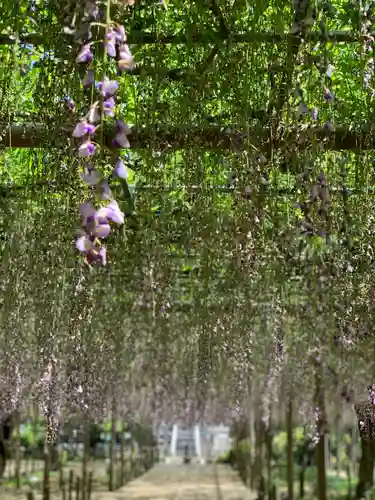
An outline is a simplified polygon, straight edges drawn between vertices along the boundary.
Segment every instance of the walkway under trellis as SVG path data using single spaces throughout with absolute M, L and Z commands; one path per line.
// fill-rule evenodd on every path
M 235 471 L 227 465 L 171 465 L 159 464 L 142 476 L 132 481 L 127 485 L 112 493 L 106 493 L 94 494 L 93 500 L 218 500 L 253 500 L 257 496 L 246 488 Z

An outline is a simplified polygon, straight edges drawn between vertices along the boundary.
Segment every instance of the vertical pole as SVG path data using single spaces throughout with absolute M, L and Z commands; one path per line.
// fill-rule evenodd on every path
M 200 427 L 197 423 L 197 425 L 195 425 L 195 448 L 196 454 L 199 459 L 201 459 L 202 455 L 201 448 L 201 442 Z
M 178 430 L 178 426 L 177 424 L 173 424 L 173 428 L 172 432 L 171 443 L 170 452 L 171 456 L 175 457 L 176 456 L 177 444 Z

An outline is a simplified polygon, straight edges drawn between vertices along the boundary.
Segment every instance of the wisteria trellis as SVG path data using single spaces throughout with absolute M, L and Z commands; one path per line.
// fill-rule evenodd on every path
M 77 65 L 85 65 L 87 69 L 82 82 L 84 87 L 91 96 L 91 104 L 88 112 L 77 124 L 73 132 L 73 137 L 79 141 L 78 156 L 84 161 L 81 175 L 84 182 L 90 186 L 96 186 L 97 198 L 108 203 L 96 209 L 91 199 L 80 206 L 80 212 L 82 220 L 82 228 L 77 233 L 76 247 L 84 255 L 86 264 L 106 264 L 106 249 L 101 240 L 107 237 L 110 232 L 110 222 L 124 224 L 124 215 L 113 196 L 108 183 L 96 167 L 93 160 L 98 144 L 92 140 L 99 128 L 102 133 L 99 147 L 103 149 L 103 130 L 105 118 L 115 118 L 116 94 L 120 84 L 115 80 L 110 80 L 106 73 L 108 59 L 117 59 L 118 75 L 123 71 L 133 69 L 135 64 L 129 48 L 126 42 L 126 34 L 124 26 L 113 23 L 110 16 L 111 6 L 111 1 L 107 0 L 105 12 L 100 12 L 100 1 L 88 0 L 85 5 L 83 21 L 87 27 L 83 43 L 76 58 Z M 104 69 L 102 79 L 96 83 L 95 76 L 95 69 L 92 65 L 94 58 L 92 35 L 90 29 L 92 22 L 105 27 L 104 52 Z M 116 134 L 111 143 L 114 148 L 130 148 L 128 137 L 131 131 L 129 127 L 121 118 L 116 121 Z M 127 170 L 119 155 L 115 160 L 113 172 L 114 176 L 123 179 L 127 179 Z M 99 99 L 92 103 L 92 97 L 95 93 L 99 93 Z M 125 0 L 123 4 L 131 6 L 135 2 L 131 0 Z M 100 19 L 105 15 L 105 23 L 101 24 Z

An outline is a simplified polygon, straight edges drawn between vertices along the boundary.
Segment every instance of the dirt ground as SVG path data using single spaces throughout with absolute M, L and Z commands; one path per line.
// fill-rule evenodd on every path
M 213 465 L 170 465 L 158 464 L 144 475 L 113 493 L 96 494 L 92 500 L 216 500 L 252 500 L 256 497 L 247 489 L 238 476 L 231 468 L 221 465 L 217 466 Z
M 0 496 L 1 500 L 15 500 L 19 498 L 26 499 L 26 493 L 31 490 L 34 491 L 36 495 L 41 492 L 42 488 L 43 469 L 44 467 L 43 461 L 37 460 L 33 463 L 25 461 L 21 461 L 21 488 L 17 490 L 14 478 L 15 465 L 13 461 L 8 462 L 2 483 L 0 485 Z M 88 471 L 93 470 L 93 491 L 99 492 L 108 490 L 107 481 L 106 464 L 104 460 L 95 460 L 88 463 Z M 59 487 L 60 472 L 50 472 L 51 500 L 63 498 Z M 78 461 L 73 462 L 68 462 L 63 469 L 63 478 L 68 483 L 69 471 L 73 470 L 75 478 L 82 475 L 82 464 Z
M 158 464 L 145 474 L 130 482 L 125 486 L 113 492 L 108 492 L 108 486 L 106 482 L 106 466 L 105 461 L 94 461 L 89 466 L 93 471 L 94 482 L 91 500 L 220 500 L 252 500 L 256 497 L 247 489 L 239 478 L 235 471 L 225 465 L 174 465 Z M 0 500 L 12 500 L 25 499 L 30 486 L 24 484 L 18 492 L 14 485 L 0 486 Z M 62 494 L 58 487 L 58 474 L 51 475 L 51 500 L 62 500 Z M 72 463 L 66 467 L 66 473 L 73 465 L 76 475 L 81 473 L 82 464 Z M 41 500 L 41 488 L 35 488 L 35 500 Z M 43 471 L 43 464 L 40 463 L 38 469 Z

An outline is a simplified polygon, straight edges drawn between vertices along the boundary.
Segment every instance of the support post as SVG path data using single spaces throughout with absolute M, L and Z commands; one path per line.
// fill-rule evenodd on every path
M 173 424 L 172 434 L 171 441 L 170 452 L 171 456 L 175 457 L 176 456 L 177 446 L 178 428 L 178 426 L 177 424 Z

